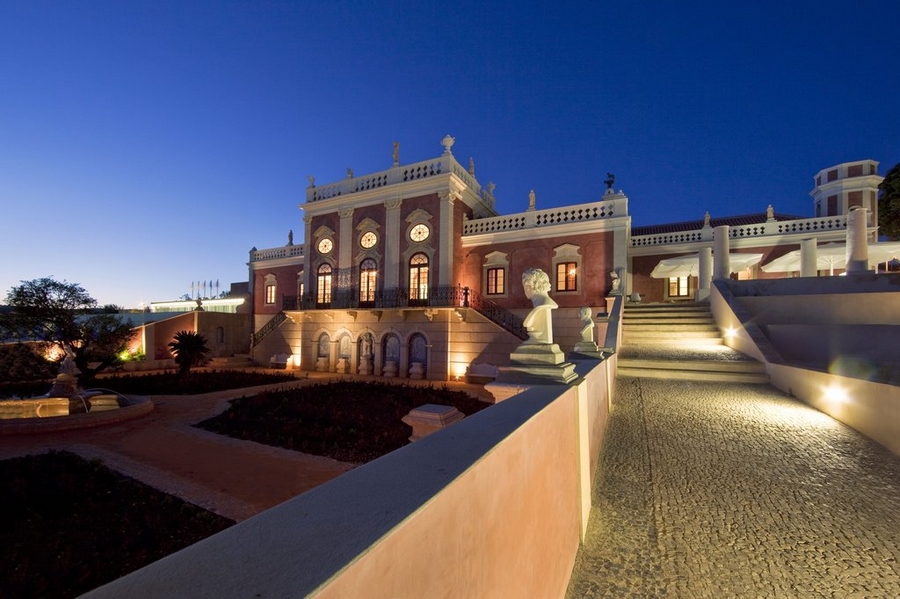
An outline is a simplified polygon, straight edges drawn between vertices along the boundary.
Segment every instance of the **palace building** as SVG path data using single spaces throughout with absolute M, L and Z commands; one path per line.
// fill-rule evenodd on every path
M 310 177 L 303 209 L 303 244 L 294 245 L 292 233 L 286 246 L 251 251 L 248 265 L 252 312 L 251 354 L 258 364 L 273 360 L 305 370 L 445 381 L 458 380 L 508 364 L 510 354 L 526 336 L 521 320 L 532 309 L 520 282 L 524 270 L 538 267 L 550 275 L 552 299 L 560 306 L 553 314 L 554 341 L 569 352 L 580 339 L 578 311 L 585 305 L 595 314 L 605 314 L 609 297 L 623 293 L 630 301 L 659 302 L 703 300 L 708 292 L 714 258 L 735 278 L 784 277 L 799 273 L 800 266 L 767 272 L 767 265 L 805 247 L 806 256 L 844 242 L 849 211 L 859 206 L 868 212 L 867 232 L 874 239 L 877 229 L 877 162 L 869 160 L 840 164 L 817 173 L 812 193 L 815 217 L 778 214 L 770 206 L 759 213 L 730 217 L 709 216 L 690 222 L 632 228 L 627 196 L 613 190 L 611 177 L 604 193 L 581 204 L 537 210 L 533 193 L 526 211 L 503 216 L 497 213 L 492 184 L 480 185 L 471 164 L 464 168 L 452 154 L 453 138 L 446 136 L 439 157 L 406 165 L 400 164 L 396 145 L 391 168 L 359 177 L 350 171 L 341 181 L 320 185 Z

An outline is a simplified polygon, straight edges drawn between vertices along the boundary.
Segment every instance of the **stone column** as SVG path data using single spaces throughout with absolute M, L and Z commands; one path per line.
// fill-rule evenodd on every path
M 847 215 L 846 246 L 846 270 L 847 274 L 869 272 L 868 260 L 867 217 L 865 208 L 855 206 L 850 209 Z
M 355 246 L 353 235 L 352 222 L 353 208 L 342 208 L 337 211 L 340 217 L 338 253 L 338 268 L 345 271 L 351 268 L 352 264 L 352 253 Z
M 712 247 L 707 246 L 700 248 L 698 255 L 699 266 L 698 271 L 698 286 L 697 301 L 703 301 L 707 300 L 710 294 L 712 275 L 713 256 L 712 255 Z
M 304 249 L 303 266 L 304 270 L 303 279 L 303 288 L 305 293 L 314 291 L 311 269 L 311 255 L 314 250 L 313 245 L 313 238 L 311 228 L 312 216 L 308 214 L 304 214 Z M 298 307 L 300 305 L 298 301 Z
M 332 340 L 330 346 L 330 351 L 329 362 L 327 372 L 336 372 L 337 363 L 340 356 L 339 353 L 339 340 Z
M 373 374 L 376 376 L 382 376 L 383 372 L 383 353 L 382 349 L 381 344 L 376 337 L 373 342 L 373 349 L 374 359 Z
M 726 279 L 730 277 L 730 244 L 729 233 L 730 227 L 727 225 L 723 225 L 714 228 L 714 244 L 713 267 L 713 279 Z
M 800 269 L 800 277 L 814 277 L 818 275 L 817 256 L 817 238 L 801 240 L 800 255 L 801 260 Z
M 398 376 L 402 378 L 408 378 L 409 362 L 409 347 L 408 343 L 401 341 L 398 371 Z
M 398 288 L 400 279 L 400 247 L 401 235 L 400 208 L 403 201 L 399 198 L 392 198 L 385 201 L 385 228 L 384 245 L 385 249 L 383 275 L 383 286 L 385 290 Z
M 452 286 L 453 266 L 453 254 L 455 237 L 453 228 L 454 222 L 454 202 L 462 197 L 455 191 L 439 192 L 440 204 L 440 228 L 438 244 L 439 249 L 438 262 L 438 286 Z

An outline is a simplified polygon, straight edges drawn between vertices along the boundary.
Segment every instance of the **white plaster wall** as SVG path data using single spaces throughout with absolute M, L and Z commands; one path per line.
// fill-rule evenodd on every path
M 884 446 L 894 453 L 900 456 L 900 387 L 851 378 L 780 364 L 770 364 L 767 368 L 773 385 L 851 427 Z

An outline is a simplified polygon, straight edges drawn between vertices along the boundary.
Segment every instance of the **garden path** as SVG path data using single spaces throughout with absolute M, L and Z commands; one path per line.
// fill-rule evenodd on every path
M 100 458 L 110 468 L 163 491 L 237 521 L 241 521 L 328 481 L 353 468 L 355 465 L 215 434 L 191 426 L 226 410 L 229 400 L 250 395 L 267 388 L 283 388 L 324 382 L 339 376 L 304 372 L 304 378 L 288 383 L 190 396 L 153 396 L 154 411 L 143 417 L 100 428 L 9 436 L 0 443 L 0 460 L 18 456 L 56 450 L 70 451 L 89 459 Z M 343 379 L 362 378 L 340 375 Z

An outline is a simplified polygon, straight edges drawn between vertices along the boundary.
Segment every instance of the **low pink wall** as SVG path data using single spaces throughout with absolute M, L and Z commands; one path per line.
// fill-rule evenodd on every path
M 563 597 L 579 543 L 579 521 L 577 487 L 577 447 L 571 424 L 575 422 L 576 396 L 574 387 L 536 414 L 429 502 L 323 587 L 317 598 L 358 597 Z
M 581 378 L 576 385 L 550 385 L 531 388 L 409 446 L 396 451 L 86 595 L 92 597 L 184 596 L 218 598 L 225 596 L 304 597 L 564 597 L 590 506 L 591 478 L 596 469 L 596 454 L 606 422 L 609 384 L 605 361 L 584 360 L 576 365 Z

